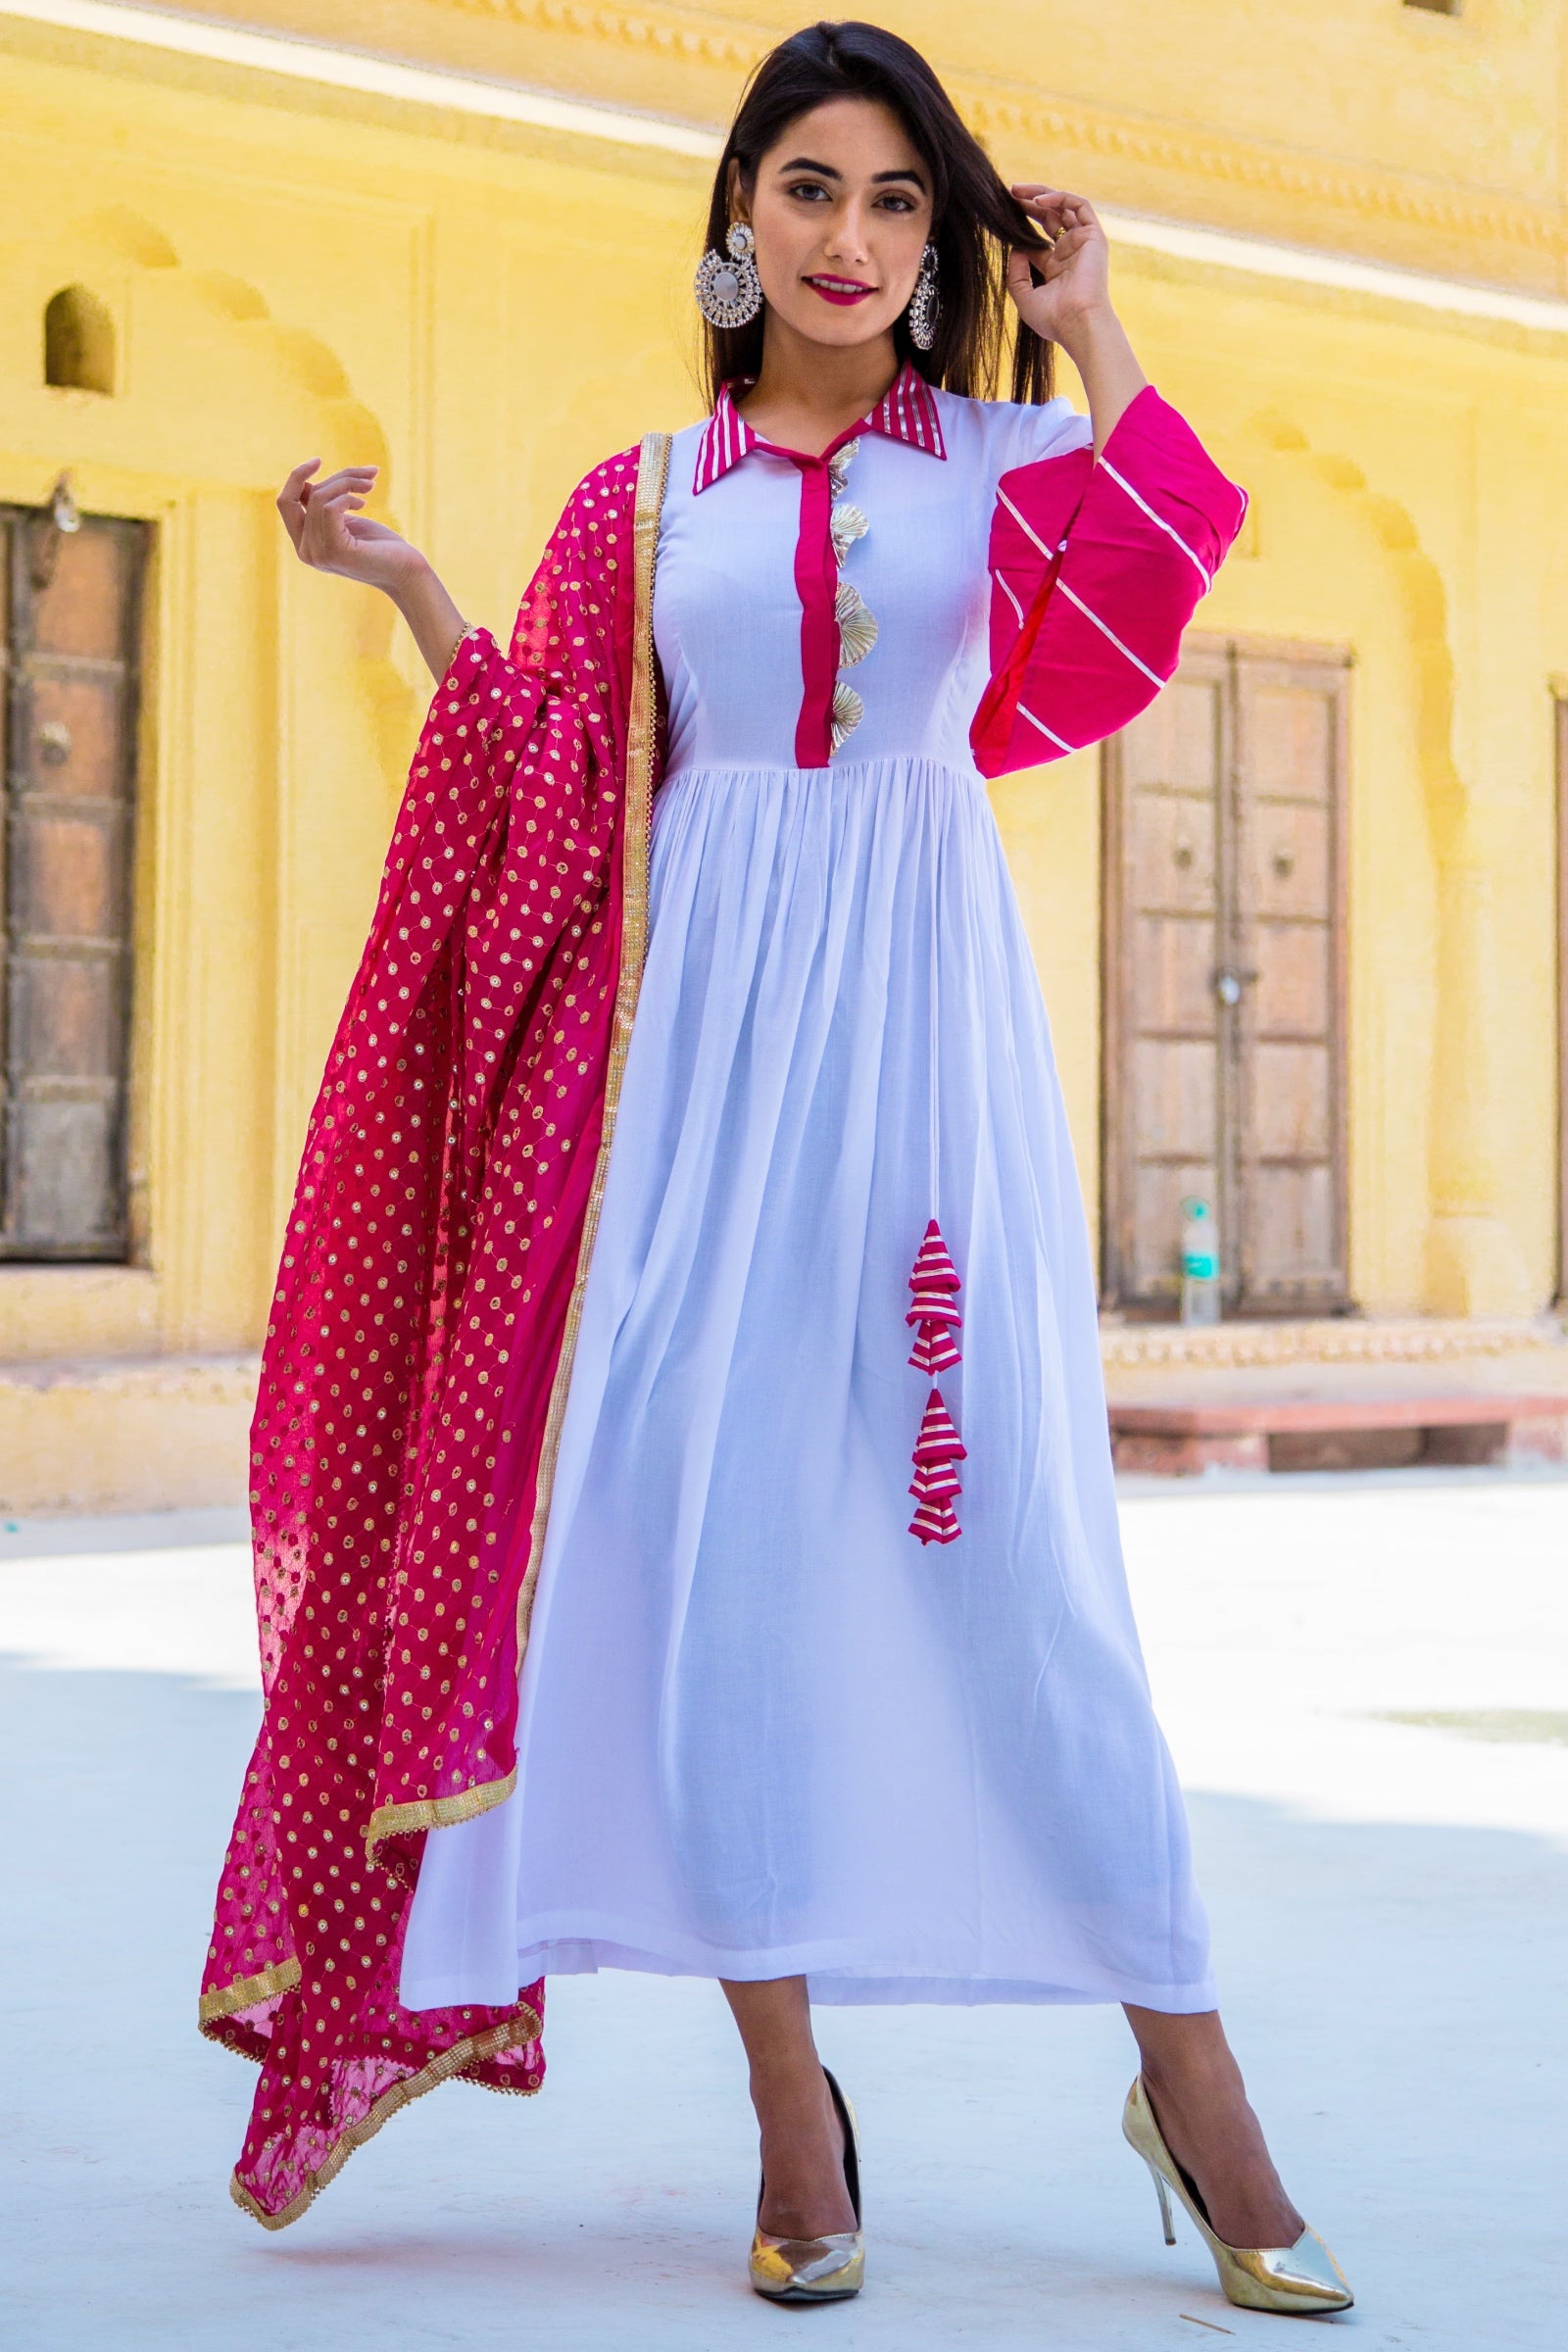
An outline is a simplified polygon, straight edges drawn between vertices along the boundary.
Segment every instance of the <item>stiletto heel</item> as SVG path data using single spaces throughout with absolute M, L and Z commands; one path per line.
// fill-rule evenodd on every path
M 1168 2191 L 1161 2174 L 1152 2162 L 1149 2168 L 1156 2192 L 1162 2221 L 1164 2240 L 1167 2246 L 1175 2246 L 1176 2240 Z
M 1148 2166 L 1158 2193 L 1166 2244 L 1175 2244 L 1169 2194 L 1173 2192 L 1201 2234 L 1212 2257 L 1222 2291 L 1234 2306 L 1278 2314 L 1307 2316 L 1348 2309 L 1354 2297 L 1326 2243 L 1308 2227 L 1291 2248 L 1243 2249 L 1229 2246 L 1213 2232 L 1195 2184 L 1172 2157 L 1161 2133 L 1141 2073 L 1129 2091 L 1122 2118 L 1123 2136 Z
M 756 2227 L 750 2259 L 750 2281 L 759 2295 L 782 2303 L 808 2303 L 847 2298 L 859 2293 L 863 2280 L 864 2259 L 858 2132 L 855 2111 L 829 2069 L 822 2069 L 844 2135 L 844 2172 L 857 2229 L 806 2239 L 776 2237 Z M 766 2177 L 760 2180 L 758 2210 L 760 2217 Z

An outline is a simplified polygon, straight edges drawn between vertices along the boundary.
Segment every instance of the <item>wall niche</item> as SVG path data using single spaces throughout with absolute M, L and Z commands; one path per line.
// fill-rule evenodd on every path
M 115 389 L 115 329 L 109 309 L 87 288 L 76 283 L 58 290 L 46 305 L 43 317 L 44 377 L 46 386 L 111 396 Z

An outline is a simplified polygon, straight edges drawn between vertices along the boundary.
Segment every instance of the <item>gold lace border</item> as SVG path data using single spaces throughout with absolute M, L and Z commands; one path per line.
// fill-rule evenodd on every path
M 515 1766 L 507 1776 L 447 1796 L 380 1806 L 373 1812 L 366 1833 L 367 1862 L 376 1865 L 380 1846 L 391 1838 L 463 1824 L 504 1802 L 515 1789 L 517 1774 Z
M 295 2223 L 337 2175 L 354 2152 L 368 2141 L 401 2109 L 469 2066 L 484 2063 L 506 2050 L 538 2038 L 543 2023 L 535 2011 L 523 2007 L 514 2019 L 451 2045 L 414 2075 L 393 2085 L 374 2102 L 364 2118 L 345 2132 L 307 2180 L 305 2186 L 277 2213 L 269 2215 L 234 2174 L 230 2180 L 230 2196 L 236 2205 L 266 2230 L 277 2231 Z M 538 2085 L 481 2085 L 520 2096 L 533 2095 Z
M 215 2021 L 251 2008 L 293 1989 L 301 1983 L 302 1969 L 298 1960 L 291 1958 L 253 1975 L 211 1989 L 200 1996 L 198 2017 L 199 2027 L 204 2030 Z
M 601 1134 L 541 1446 L 527 1562 L 518 1594 L 516 1623 L 519 1662 L 526 1649 L 533 1599 L 543 1553 L 560 1442 L 584 1296 L 605 1189 L 622 1078 L 646 956 L 648 925 L 649 857 L 658 718 L 653 615 L 654 575 L 670 447 L 668 433 L 651 433 L 640 443 L 633 523 L 634 597 L 631 680 L 627 718 L 621 944 Z

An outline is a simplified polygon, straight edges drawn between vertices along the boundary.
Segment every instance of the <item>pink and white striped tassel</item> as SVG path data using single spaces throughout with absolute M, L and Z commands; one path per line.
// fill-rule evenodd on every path
M 917 1329 L 909 1365 L 930 1375 L 945 1371 L 962 1360 L 956 1338 L 962 1319 L 955 1302 L 960 1284 L 936 1219 L 930 1219 L 908 1281 L 913 1299 L 906 1321 Z M 961 1532 L 952 1505 L 962 1488 L 955 1465 L 967 1454 L 938 1388 L 931 1389 L 913 1452 L 914 1478 L 908 1490 L 917 1504 L 908 1532 L 923 1543 L 951 1544 Z
M 965 1457 L 965 1450 L 939 1391 L 932 1387 L 914 1448 L 915 1475 L 908 1490 L 917 1504 L 908 1532 L 924 1543 L 948 1544 L 961 1533 L 953 1508 L 954 1499 L 962 1490 L 955 1464 Z
M 935 1217 L 929 1221 L 909 1278 L 912 1300 L 906 1323 L 916 1328 L 916 1342 L 908 1361 L 913 1368 L 935 1375 L 960 1362 L 960 1350 L 954 1336 L 962 1323 L 954 1299 L 961 1285 Z

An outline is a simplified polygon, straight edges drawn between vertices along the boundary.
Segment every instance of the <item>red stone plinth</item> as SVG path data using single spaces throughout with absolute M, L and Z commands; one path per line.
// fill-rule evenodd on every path
M 1568 1397 L 1487 1392 L 1463 1396 L 1349 1396 L 1217 1402 L 1111 1402 L 1109 1413 L 1113 1457 L 1118 1471 L 1188 1477 L 1209 1469 L 1350 1469 L 1409 1465 L 1568 1460 Z

